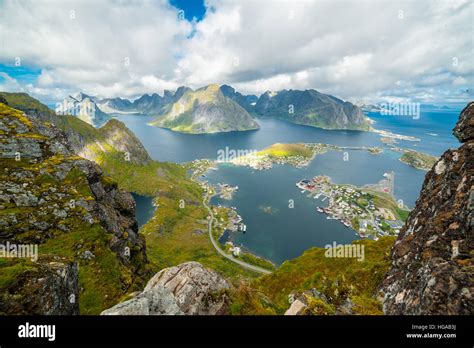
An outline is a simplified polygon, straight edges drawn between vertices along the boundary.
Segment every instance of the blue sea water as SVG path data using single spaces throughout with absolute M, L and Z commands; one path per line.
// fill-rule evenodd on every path
M 400 147 L 411 148 L 415 150 L 439 156 L 448 148 L 457 148 L 459 144 L 458 140 L 453 136 L 452 131 L 458 119 L 461 110 L 457 109 L 449 109 L 441 111 L 430 110 L 422 111 L 419 118 L 414 118 L 410 116 L 397 116 L 381 115 L 378 113 L 368 113 L 368 116 L 375 121 L 374 127 L 378 129 L 386 129 L 398 134 L 409 135 L 419 138 L 421 142 L 400 141 Z
M 136 217 L 139 227 L 145 224 L 153 215 L 155 209 L 153 205 L 153 197 L 143 196 L 135 193 L 131 193 L 136 203 Z
M 154 159 L 181 163 L 200 158 L 217 159 L 218 151 L 227 148 L 237 150 L 259 150 L 275 143 L 316 142 L 347 146 L 379 146 L 385 149 L 381 155 L 373 155 L 365 151 L 349 150 L 349 161 L 344 161 L 342 152 L 332 151 L 316 157 L 307 167 L 298 169 L 290 166 L 278 165 L 267 171 L 256 171 L 250 168 L 221 164 L 218 170 L 208 172 L 206 179 L 214 183 L 221 182 L 239 186 L 231 201 L 214 198 L 212 203 L 236 207 L 247 226 L 247 232 L 231 235 L 234 242 L 278 264 L 295 257 L 311 247 L 322 247 L 333 242 L 346 243 L 358 238 L 354 231 L 334 220 L 327 220 L 325 215 L 316 212 L 315 208 L 325 203 L 307 197 L 294 185 L 297 181 L 317 175 L 329 175 L 336 183 L 350 183 L 358 186 L 379 181 L 385 172 L 395 171 L 395 197 L 404 201 L 409 207 L 413 207 L 418 197 L 425 173 L 399 161 L 400 154 L 392 151 L 379 140 L 380 136 L 374 133 L 354 131 L 331 131 L 293 124 L 273 119 L 258 119 L 261 128 L 256 131 L 198 135 L 183 134 L 148 126 L 148 116 L 123 115 L 118 117 L 138 136 Z M 400 141 L 398 146 L 417 150 L 439 156 L 447 149 L 460 146 L 457 140 L 451 133 L 458 118 L 460 110 L 436 111 L 422 110 L 419 119 L 403 116 L 385 116 L 374 113 L 368 113 L 375 122 L 375 128 L 420 138 L 420 142 Z M 149 204 L 141 199 L 137 204 L 137 211 L 150 209 Z M 272 207 L 272 213 L 265 212 L 262 207 Z M 294 209 L 288 206 L 294 201 Z

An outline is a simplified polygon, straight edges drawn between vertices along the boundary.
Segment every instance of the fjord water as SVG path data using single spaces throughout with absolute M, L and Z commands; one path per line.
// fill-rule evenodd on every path
M 153 215 L 155 208 L 153 205 L 153 198 L 151 197 L 139 195 L 135 193 L 131 193 L 136 203 L 136 217 L 139 227 L 145 224 Z
M 316 206 L 324 206 L 325 202 L 306 197 L 295 185 L 297 181 L 317 175 L 328 175 L 337 183 L 350 183 L 358 186 L 382 180 L 384 172 L 395 171 L 395 197 L 412 208 L 418 197 L 425 173 L 400 162 L 400 154 L 390 150 L 381 143 L 377 134 L 357 131 L 330 131 L 304 126 L 296 125 L 273 119 L 258 119 L 261 129 L 257 131 L 198 135 L 183 134 L 148 126 L 149 116 L 118 116 L 138 136 L 154 159 L 180 163 L 201 158 L 217 159 L 218 151 L 227 148 L 235 150 L 259 150 L 275 143 L 318 142 L 346 146 L 383 146 L 384 152 L 379 155 L 372 155 L 366 151 L 349 150 L 349 161 L 344 161 L 342 152 L 332 151 L 316 157 L 307 167 L 298 169 L 290 166 L 275 165 L 271 170 L 257 171 L 250 168 L 221 164 L 218 170 L 207 173 L 205 179 L 213 183 L 223 182 L 240 187 L 230 202 L 215 197 L 211 203 L 236 207 L 247 226 L 247 232 L 232 234 L 231 238 L 236 243 L 278 264 L 295 257 L 311 247 L 322 247 L 333 242 L 348 243 L 359 237 L 354 232 L 337 221 L 326 219 L 326 215 L 315 212 Z M 418 120 L 405 117 L 370 115 L 376 121 L 375 128 L 389 130 L 395 133 L 421 138 L 420 142 L 401 141 L 399 145 L 440 156 L 448 147 L 457 147 L 458 143 L 451 133 L 460 111 L 443 113 L 423 112 Z M 139 198 L 137 202 L 138 215 L 142 209 L 149 213 L 142 218 L 150 217 L 151 202 Z M 263 207 L 271 207 L 270 211 L 264 211 Z M 294 208 L 290 208 L 291 199 L 294 203 Z

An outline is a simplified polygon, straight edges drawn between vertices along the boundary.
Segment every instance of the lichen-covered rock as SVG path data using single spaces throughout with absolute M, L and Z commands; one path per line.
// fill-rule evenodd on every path
M 84 286 L 79 291 L 94 299 L 86 302 L 94 305 L 93 309 L 83 308 L 87 313 L 97 314 L 112 304 L 125 293 L 144 268 L 146 261 L 145 240 L 138 232 L 138 226 L 135 216 L 135 202 L 130 194 L 119 189 L 110 178 L 103 176 L 101 168 L 95 163 L 76 155 L 64 132 L 40 119 L 0 103 L 0 198 L 0 243 L 29 244 L 38 244 L 40 253 L 68 256 L 72 255 L 79 263 Z M 86 250 L 96 257 L 83 257 Z M 4 270 L 0 264 L 0 277 Z M 97 277 L 103 281 L 95 281 Z
M 36 262 L 25 259 L 8 259 L 2 261 L 2 271 L 0 277 L 2 281 L 0 287 L 0 315 L 75 315 L 79 313 L 78 263 L 59 257 L 42 257 Z
M 295 299 L 291 304 L 289 309 L 285 311 L 284 315 L 306 315 L 308 311 L 308 308 L 306 304 L 302 301 L 298 299 Z
M 392 251 L 392 267 L 383 282 L 381 289 L 384 296 L 383 307 L 386 314 L 474 314 L 474 277 L 473 262 L 474 240 L 473 236 L 474 224 L 474 135 L 473 115 L 474 103 L 470 103 L 463 111 L 454 132 L 460 141 L 465 142 L 459 149 L 446 151 L 435 165 L 427 174 L 419 198 L 404 227 L 400 233 Z
M 169 289 L 160 286 L 143 292 L 131 299 L 124 302 L 120 303 L 113 307 L 102 312 L 101 315 L 182 315 L 184 314 L 179 307 L 175 298 Z
M 225 291 L 229 289 L 227 282 L 214 271 L 204 268 L 200 263 L 194 262 L 187 262 L 174 267 L 164 269 L 151 278 L 142 293 L 129 300 L 119 304 L 103 312 L 102 315 L 150 315 L 173 314 L 200 315 L 208 315 L 225 314 L 228 310 L 228 298 Z
M 453 132 L 460 142 L 466 142 L 474 139 L 474 102 L 470 102 L 461 113 L 460 118 Z

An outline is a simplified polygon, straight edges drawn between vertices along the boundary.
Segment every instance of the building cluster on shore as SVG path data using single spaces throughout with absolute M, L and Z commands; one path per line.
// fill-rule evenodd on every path
M 328 176 L 317 176 L 312 179 L 303 179 L 295 185 L 304 192 L 308 191 L 311 197 L 324 201 L 328 200 L 328 207 L 317 207 L 316 210 L 328 215 L 327 219 L 337 219 L 346 226 L 352 228 L 362 237 L 372 237 L 376 239 L 380 236 L 397 234 L 403 224 L 391 207 L 383 206 L 377 203 L 376 194 L 375 189 L 379 192 L 388 193 L 391 182 L 388 178 L 379 182 L 378 184 L 371 186 L 370 191 L 363 188 L 358 188 L 351 185 L 343 185 L 333 184 Z
M 218 183 L 217 185 L 219 189 L 220 198 L 228 200 L 231 200 L 233 196 L 234 192 L 235 192 L 238 190 L 238 186 L 231 186 L 228 184 L 224 184 Z

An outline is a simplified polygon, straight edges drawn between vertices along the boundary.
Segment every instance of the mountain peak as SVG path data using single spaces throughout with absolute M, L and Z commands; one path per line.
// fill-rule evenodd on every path
M 207 86 L 206 85 L 205 90 L 210 92 L 215 93 L 219 92 L 220 88 L 221 87 L 217 84 L 211 84 Z
M 80 92 L 76 94 L 73 98 L 77 100 L 78 101 L 82 101 L 84 99 L 88 98 L 92 100 L 92 99 L 93 98 L 88 95 L 82 92 Z

